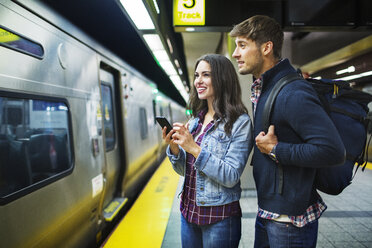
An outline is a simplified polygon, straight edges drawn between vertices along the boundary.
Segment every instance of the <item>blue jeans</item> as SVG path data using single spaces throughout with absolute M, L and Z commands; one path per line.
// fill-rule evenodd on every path
M 233 216 L 213 224 L 200 226 L 189 222 L 181 215 L 181 233 L 182 247 L 185 248 L 233 248 L 238 247 L 241 236 L 241 217 Z
M 290 223 L 279 222 L 258 217 L 257 216 L 255 227 L 255 239 L 254 248 L 262 248 L 266 247 L 275 248 L 289 248 L 298 247 L 305 248 L 316 247 L 318 230 L 318 220 L 308 224 L 301 228 L 297 227 Z

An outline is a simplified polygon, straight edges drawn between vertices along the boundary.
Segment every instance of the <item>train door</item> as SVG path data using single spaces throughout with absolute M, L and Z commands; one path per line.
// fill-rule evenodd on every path
M 120 198 L 115 198 L 118 189 L 119 181 L 122 177 L 123 170 L 120 165 L 124 164 L 124 153 L 123 144 L 120 138 L 123 133 L 121 119 L 121 112 L 119 92 L 117 79 L 112 72 L 101 68 L 100 71 L 101 93 L 101 116 L 103 124 L 101 131 L 104 138 L 105 146 L 105 164 L 103 173 L 106 181 L 104 198 L 103 203 L 103 207 L 105 207 L 104 216 L 107 222 L 113 219 L 113 214 L 118 212 L 116 207 L 121 207 L 125 202 L 125 200 Z

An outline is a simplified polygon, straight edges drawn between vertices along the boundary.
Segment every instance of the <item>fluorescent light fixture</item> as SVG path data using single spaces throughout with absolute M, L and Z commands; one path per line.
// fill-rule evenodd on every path
M 153 0 L 153 1 L 157 14 L 160 14 L 160 9 L 159 8 L 156 0 Z
M 173 54 L 173 48 L 170 40 L 167 36 L 166 42 L 167 40 L 167 44 L 169 48 L 171 54 Z
M 179 76 L 173 75 L 175 76 L 170 76 L 170 78 L 173 83 L 178 90 L 180 90 L 184 88 L 183 84 Z
M 189 96 L 189 95 L 185 90 L 180 92 L 182 97 L 183 97 L 186 102 L 188 102 Z
M 158 34 L 146 34 L 142 36 L 152 52 L 154 57 L 169 77 L 174 85 L 186 102 L 188 101 L 189 96 L 186 89 L 177 73 L 176 69 L 170 60 L 168 55 Z M 177 65 L 178 72 L 181 76 L 184 72 L 179 68 L 179 60 L 174 60 L 175 64 Z M 169 38 L 166 38 L 168 46 L 172 54 L 173 49 Z
M 188 26 L 185 30 L 185 31 L 190 32 L 194 32 L 195 30 L 195 28 L 189 27 Z
M 152 51 L 154 56 L 155 56 L 158 61 L 169 61 L 169 58 L 167 52 L 164 50 L 154 50 L 156 51 Z
M 143 0 L 120 0 L 120 2 L 130 17 L 137 28 L 137 29 L 142 30 L 155 29 L 155 27 L 149 14 L 145 6 L 142 1 Z
M 170 76 L 170 78 L 174 85 L 180 93 L 182 97 L 183 97 L 186 102 L 188 101 L 189 97 L 189 95 L 186 90 L 179 76 Z
M 159 61 L 160 64 L 163 69 L 167 74 L 167 75 L 171 76 L 172 75 L 177 75 L 177 73 L 175 69 L 174 68 L 173 64 L 168 60 L 169 61 Z
M 180 67 L 180 65 L 177 59 L 174 60 L 176 66 L 179 67 Z
M 179 62 L 176 58 L 174 61 L 174 62 L 177 68 L 179 76 L 180 75 L 184 74 L 183 73 L 182 68 L 181 70 Z
M 340 75 L 341 74 L 355 72 L 355 67 L 353 66 L 349 66 L 348 68 L 341 70 L 337 71 L 336 74 L 336 75 Z
M 159 50 L 165 50 L 160 38 L 159 35 L 155 34 L 145 34 L 147 35 L 143 35 L 143 37 L 148 46 L 152 51 Z
M 372 71 L 368 71 L 366 72 L 365 72 L 358 74 L 353 75 L 340 78 L 336 79 L 338 80 L 342 80 L 347 81 L 359 78 L 370 76 L 372 75 Z
M 313 78 L 319 80 L 323 78 L 320 76 L 316 77 Z

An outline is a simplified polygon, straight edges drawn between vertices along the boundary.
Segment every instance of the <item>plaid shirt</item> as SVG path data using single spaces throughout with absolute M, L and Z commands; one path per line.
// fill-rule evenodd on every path
M 257 104 L 262 90 L 262 82 L 260 77 L 253 82 L 251 89 L 251 100 L 253 104 L 253 111 L 255 114 Z
M 194 166 L 195 159 L 191 154 L 187 153 L 186 164 L 185 184 L 181 199 L 180 208 L 182 214 L 189 223 L 193 223 L 199 225 L 206 225 L 215 223 L 229 217 L 234 216 L 242 216 L 239 200 L 225 205 L 219 206 L 196 206 L 196 170 Z M 195 142 L 200 145 L 203 138 L 205 134 L 213 125 L 214 121 L 212 120 L 204 129 Z M 195 135 L 201 132 L 203 120 L 204 120 L 205 112 L 203 110 L 199 117 L 199 121 L 197 129 L 192 133 L 195 139 Z
M 309 223 L 310 223 L 318 219 L 327 208 L 327 207 L 323 200 L 320 197 L 316 203 L 308 207 L 303 215 L 297 216 L 288 216 L 289 219 L 292 224 L 297 227 L 302 227 Z M 270 212 L 259 208 L 258 211 L 258 216 L 265 219 L 269 219 L 274 220 L 278 218 L 279 218 L 280 214 Z
M 303 215 L 295 216 L 287 216 L 292 224 L 297 227 L 302 227 L 309 223 L 314 221 L 318 219 L 327 208 L 327 207 L 321 197 L 317 202 L 312 205 L 308 207 Z M 255 115 L 256 108 L 262 89 L 262 81 L 260 77 L 259 79 L 255 80 L 251 88 L 251 100 L 253 104 L 254 108 L 254 113 Z M 280 217 L 280 214 L 275 213 L 264 210 L 259 207 L 257 215 L 262 218 L 266 219 L 270 219 L 274 220 Z

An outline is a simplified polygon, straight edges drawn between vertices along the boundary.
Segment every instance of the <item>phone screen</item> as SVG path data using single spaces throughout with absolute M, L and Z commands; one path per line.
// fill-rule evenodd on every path
M 166 134 L 168 134 L 173 128 L 169 122 L 165 117 L 161 116 L 157 116 L 156 119 L 156 120 L 159 124 L 162 127 L 160 128 L 164 128 L 165 126 L 167 127 Z

